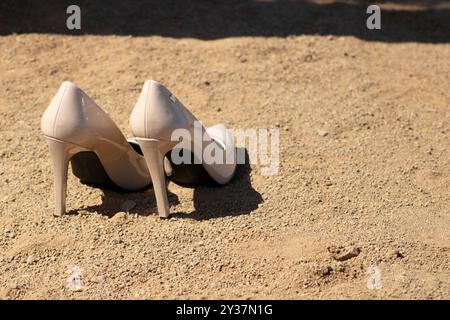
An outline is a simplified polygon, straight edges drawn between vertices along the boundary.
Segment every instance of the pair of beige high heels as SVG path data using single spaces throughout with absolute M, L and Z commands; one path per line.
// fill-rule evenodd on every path
M 41 127 L 45 137 L 47 138 L 54 171 L 55 205 L 54 215 L 61 215 L 65 213 L 68 164 L 71 160 L 72 171 L 82 182 L 103 187 L 113 187 L 129 191 L 138 191 L 153 185 L 159 216 L 166 219 L 169 215 L 169 207 L 166 188 L 166 176 L 172 181 L 181 185 L 193 185 L 205 183 L 225 184 L 230 181 L 235 172 L 236 166 L 235 145 L 230 131 L 222 124 L 205 129 L 193 114 L 189 112 L 167 88 L 155 81 L 147 80 L 130 117 L 130 125 L 134 138 L 127 140 L 120 130 L 105 112 L 84 92 L 74 84 L 66 81 L 60 86 L 59 90 L 42 116 Z M 205 154 L 213 156 L 213 161 L 205 159 Z

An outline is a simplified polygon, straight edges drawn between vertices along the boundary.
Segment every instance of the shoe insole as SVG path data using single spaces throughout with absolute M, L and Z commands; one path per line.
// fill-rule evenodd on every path
M 168 178 L 175 183 L 181 186 L 187 187 L 191 187 L 200 185 L 205 186 L 217 186 L 218 184 L 208 173 L 202 164 L 194 164 L 194 154 L 189 150 L 183 149 L 181 150 L 175 150 L 175 152 L 179 152 L 180 157 L 183 157 L 183 152 L 190 152 L 190 164 L 175 164 L 171 156 L 171 151 L 168 153 L 166 155 L 170 162 L 172 169 L 171 175 Z
M 86 151 L 75 155 L 70 159 L 72 170 L 74 175 L 79 178 L 82 183 L 93 186 L 118 191 L 128 191 L 115 184 L 109 177 L 97 155 L 94 152 Z M 175 183 L 181 186 L 187 187 L 191 187 L 199 185 L 208 186 L 217 186 L 218 184 L 210 176 L 205 169 L 202 164 L 195 164 L 193 152 L 182 149 L 178 155 L 183 156 L 183 152 L 189 152 L 191 155 L 191 164 L 175 164 L 171 158 L 171 152 L 167 152 L 166 156 L 169 160 L 172 168 L 170 176 L 167 177 Z M 129 142 L 130 145 L 138 154 L 143 155 L 142 151 L 139 145 L 133 142 Z
M 95 152 L 87 151 L 78 153 L 71 158 L 71 165 L 73 173 L 82 183 L 96 187 L 98 187 L 114 191 L 125 192 L 133 192 L 142 191 L 151 187 L 151 182 L 149 185 L 137 190 L 128 190 L 121 187 L 116 184 L 111 180 Z M 142 155 L 142 151 L 137 143 L 132 141 L 128 141 L 129 144 L 138 154 Z
M 106 189 L 123 191 L 123 189 L 118 186 L 110 179 L 98 157 L 94 152 L 89 151 L 85 151 L 75 154 L 70 160 L 73 173 L 84 184 L 85 184 L 97 187 L 101 187 Z

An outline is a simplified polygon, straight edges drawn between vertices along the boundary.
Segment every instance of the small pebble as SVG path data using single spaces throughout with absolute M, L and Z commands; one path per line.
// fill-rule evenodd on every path
M 394 250 L 393 252 L 392 250 L 391 256 L 395 258 L 403 258 L 404 256 L 402 252 L 398 250 Z
M 311 62 L 313 59 L 313 55 L 309 54 L 305 56 L 304 59 L 305 62 Z
M 90 279 L 91 282 L 96 283 L 104 283 L 105 281 L 105 280 L 104 276 L 100 275 L 99 276 L 95 276 Z
M 119 212 L 115 214 L 111 219 L 115 221 L 124 220 L 126 219 L 127 215 L 127 213 L 125 212 Z
M 323 267 L 319 272 L 322 277 L 326 276 L 330 275 L 333 270 L 331 266 L 327 266 Z
M 31 255 L 27 257 L 26 262 L 28 264 L 33 264 L 35 261 L 35 259 L 33 255 Z

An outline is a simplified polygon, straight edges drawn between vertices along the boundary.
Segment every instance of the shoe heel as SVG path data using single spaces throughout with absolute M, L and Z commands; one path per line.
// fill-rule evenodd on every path
M 50 138 L 47 138 L 49 148 L 50 156 L 52 160 L 53 165 L 54 181 L 54 197 L 55 205 L 54 216 L 60 216 L 65 213 L 66 205 L 67 171 L 68 173 L 68 163 L 71 157 L 76 153 L 81 150 L 78 146 L 62 141 Z
M 142 150 L 150 173 L 155 195 L 158 209 L 158 213 L 161 218 L 169 218 L 169 205 L 167 196 L 167 192 L 164 168 L 164 157 L 167 152 L 172 149 L 175 144 L 174 142 L 170 142 L 151 139 L 136 139 Z

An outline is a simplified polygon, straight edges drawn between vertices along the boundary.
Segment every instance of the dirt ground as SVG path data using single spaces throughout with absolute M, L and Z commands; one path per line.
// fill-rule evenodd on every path
M 0 6 L 0 17 L 9 17 L 0 24 L 0 254 L 0 299 L 158 299 L 169 298 L 318 299 L 341 298 L 360 299 L 450 299 L 450 28 L 448 1 L 394 1 L 385 5 L 387 31 L 355 31 L 350 23 L 337 18 L 355 3 L 347 17 L 361 11 L 364 20 L 366 1 L 346 1 L 334 6 L 308 1 L 295 2 L 304 19 L 309 11 L 315 13 L 299 27 L 281 4 L 267 10 L 247 1 L 232 5 L 220 2 L 201 3 L 210 12 L 188 7 L 200 16 L 179 17 L 181 22 L 158 33 L 158 26 L 169 26 L 166 15 L 155 24 L 137 22 L 144 15 L 141 10 L 127 9 L 128 22 L 114 29 L 110 20 L 104 29 L 84 18 L 90 35 L 71 35 L 69 31 L 33 19 L 13 23 L 10 15 L 19 9 L 8 0 Z M 280 171 L 272 176 L 261 175 L 261 165 L 241 165 L 233 182 L 222 188 L 185 188 L 169 183 L 172 218 L 164 221 L 157 217 L 153 190 L 124 194 L 93 188 L 82 184 L 69 172 L 67 204 L 68 215 L 53 218 L 53 181 L 47 145 L 40 131 L 40 117 L 63 80 L 73 81 L 86 91 L 111 117 L 129 138 L 131 134 L 127 121 L 145 79 L 155 79 L 166 85 L 206 126 L 225 121 L 231 128 L 278 128 L 280 132 Z M 78 291 L 67 288 L 67 280 L 76 268 L 80 271 L 81 286 Z M 129 199 L 137 205 L 123 213 L 122 204 Z M 204 13 L 207 28 L 202 28 L 200 17 Z M 331 20 L 317 16 L 325 11 Z M 273 21 L 262 20 L 273 12 Z M 132 30 L 133 20 L 141 27 Z M 220 7 L 226 12 L 220 21 Z

